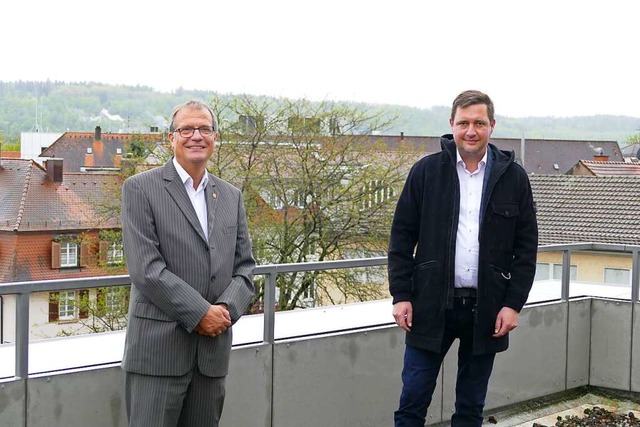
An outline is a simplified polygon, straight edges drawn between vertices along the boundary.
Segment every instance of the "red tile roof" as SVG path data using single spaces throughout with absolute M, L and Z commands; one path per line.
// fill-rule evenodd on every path
M 572 168 L 572 171 L 581 171 L 581 174 L 586 174 L 594 176 L 618 176 L 622 175 L 627 176 L 636 176 L 640 177 L 640 163 L 630 163 L 624 162 L 604 161 L 580 160 L 578 164 Z
M 119 203 L 119 197 L 115 197 L 120 191 L 122 180 L 119 175 L 106 173 L 65 173 L 62 184 L 54 184 L 48 179 L 46 171 L 32 160 L 3 159 L 0 171 L 0 186 L 3 190 L 0 194 L 0 231 L 27 231 L 108 228 L 121 227 L 119 218 L 106 219 L 103 213 L 107 207 L 105 203 L 114 202 Z
M 58 184 L 51 182 L 45 169 L 32 160 L 14 159 L 2 159 L 0 170 L 0 283 L 5 282 L 93 276 L 109 274 L 122 274 L 127 271 L 125 267 L 114 268 L 102 266 L 96 261 L 99 229 L 120 229 L 120 216 L 109 218 L 105 213 L 108 203 L 118 203 L 122 180 L 121 175 L 105 173 L 64 173 L 62 182 Z M 91 255 L 88 265 L 74 269 L 53 269 L 51 262 L 51 247 L 53 237 L 59 234 L 82 235 L 89 248 Z
M 47 157 L 64 158 L 64 172 L 80 172 L 82 167 L 119 167 L 118 154 L 119 148 L 122 156 L 124 150 L 133 137 L 139 137 L 149 143 L 162 143 L 165 139 L 165 134 L 100 133 L 78 132 L 66 132 L 41 153 L 41 157 Z M 91 153 L 87 153 L 90 148 Z

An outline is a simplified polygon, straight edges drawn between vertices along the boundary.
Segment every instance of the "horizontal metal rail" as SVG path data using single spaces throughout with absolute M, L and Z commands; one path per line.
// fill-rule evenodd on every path
M 128 275 L 94 277 L 6 283 L 0 284 L 0 295 L 16 295 L 16 340 L 15 344 L 16 360 L 15 376 L 19 379 L 28 379 L 29 319 L 29 299 L 31 293 L 130 285 L 131 281 Z M 257 266 L 254 270 L 254 275 L 262 275 L 266 277 L 264 301 L 264 328 L 263 339 L 265 343 L 274 344 L 275 316 L 275 291 L 277 276 L 281 274 L 310 271 L 322 271 L 339 269 L 373 267 L 387 264 L 387 257 L 375 257 L 356 259 L 284 264 L 273 264 Z M 631 297 L 632 301 L 638 302 L 640 282 L 640 246 L 636 245 L 604 244 L 598 243 L 581 243 L 577 244 L 548 245 L 539 247 L 539 252 L 563 252 L 563 266 L 561 300 L 565 301 L 569 298 L 570 272 L 570 257 L 572 252 L 583 251 L 630 252 L 633 258 L 633 267 Z

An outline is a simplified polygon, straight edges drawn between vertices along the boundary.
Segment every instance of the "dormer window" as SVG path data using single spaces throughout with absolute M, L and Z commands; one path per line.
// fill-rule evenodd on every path
M 85 267 L 89 256 L 89 249 L 87 243 L 81 243 L 78 237 L 74 235 L 61 235 L 53 237 L 51 256 L 52 268 L 57 269 L 61 269 Z
M 78 267 L 78 247 L 77 243 L 68 242 L 60 243 L 60 267 L 65 268 Z

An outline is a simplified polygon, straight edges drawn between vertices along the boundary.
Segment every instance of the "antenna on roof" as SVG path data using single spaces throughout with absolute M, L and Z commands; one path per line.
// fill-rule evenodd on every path
M 38 107 L 39 101 L 38 86 L 36 82 L 35 89 L 36 102 L 35 107 L 35 123 L 33 128 L 31 129 L 35 132 L 40 132 L 41 130 L 38 122 L 39 116 Z

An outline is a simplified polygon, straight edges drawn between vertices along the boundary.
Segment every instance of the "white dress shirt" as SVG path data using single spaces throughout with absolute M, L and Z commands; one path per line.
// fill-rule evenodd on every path
M 174 156 L 173 163 L 184 185 L 193 207 L 196 213 L 204 234 L 208 242 L 208 223 L 205 188 L 208 183 L 208 175 L 206 171 L 197 189 L 193 189 L 193 179 L 177 161 Z
M 456 239 L 455 264 L 455 276 L 454 287 L 459 288 L 477 288 L 478 282 L 479 239 L 480 210 L 487 157 L 487 151 L 474 172 L 469 172 L 458 151 L 456 151 L 457 159 L 456 168 L 460 185 L 460 202 L 458 224 Z

